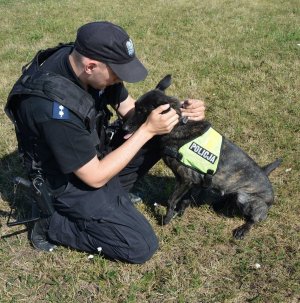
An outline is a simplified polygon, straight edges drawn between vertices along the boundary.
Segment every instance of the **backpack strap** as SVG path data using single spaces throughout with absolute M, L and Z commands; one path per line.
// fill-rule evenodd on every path
M 52 73 L 39 71 L 32 75 L 26 74 L 22 76 L 13 88 L 8 97 L 8 101 L 5 108 L 5 112 L 11 119 L 14 123 L 13 114 L 11 110 L 13 106 L 13 99 L 21 95 L 34 95 L 49 99 L 50 100 L 58 102 L 76 114 L 80 119 L 86 123 L 90 130 L 94 128 L 96 113 L 94 106 L 94 100 L 89 94 L 77 85 L 68 79 L 62 76 Z
M 53 54 L 60 49 L 64 47 L 73 47 L 74 45 L 73 41 L 68 43 L 60 43 L 56 46 L 51 48 L 48 48 L 44 50 L 39 50 L 33 58 L 32 60 L 25 64 L 22 68 L 22 73 L 26 72 L 30 67 L 31 65 L 35 65 L 35 68 L 38 70 L 42 63 L 46 60 Z
M 70 80 L 62 76 L 52 73 L 37 72 L 34 76 L 25 76 L 21 81 L 21 85 L 20 89 L 22 90 L 23 94 L 36 95 L 57 101 L 79 116 L 80 119 L 84 121 L 88 120 L 90 124 L 94 123 L 95 116 L 94 99 L 85 91 L 77 85 Z M 16 90 L 15 94 L 19 93 Z

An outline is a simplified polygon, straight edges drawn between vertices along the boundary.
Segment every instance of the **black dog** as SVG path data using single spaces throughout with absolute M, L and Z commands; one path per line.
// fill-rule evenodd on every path
M 223 197 L 234 197 L 239 208 L 246 220 L 246 223 L 232 231 L 235 238 L 240 239 L 249 231 L 253 224 L 263 220 L 267 217 L 267 213 L 273 202 L 274 196 L 271 184 L 267 176 L 276 168 L 280 165 L 281 161 L 280 159 L 261 168 L 242 150 L 224 137 L 222 139 L 218 168 L 213 175 L 209 172 L 205 174 L 187 166 L 180 161 L 180 157 L 177 151 L 180 147 L 205 133 L 211 124 L 207 121 L 202 121 L 198 122 L 192 121 L 185 122 L 183 118 L 182 121 L 176 125 L 170 134 L 160 136 L 159 140 L 162 153 L 162 157 L 167 166 L 171 169 L 175 176 L 176 180 L 176 185 L 173 193 L 167 203 L 167 213 L 163 220 L 163 224 L 167 224 L 178 213 L 183 214 L 185 209 L 189 204 L 189 200 L 183 200 L 183 197 L 195 186 L 203 186 L 215 189 L 222 193 Z M 124 123 L 123 128 L 126 132 L 131 133 L 141 126 L 146 120 L 151 111 L 160 105 L 169 103 L 172 108 L 180 115 L 180 109 L 181 105 L 178 99 L 165 95 L 164 90 L 171 85 L 171 76 L 169 75 L 162 79 L 154 90 L 148 92 L 142 96 L 136 101 L 134 114 Z M 199 148 L 195 151 L 199 153 Z

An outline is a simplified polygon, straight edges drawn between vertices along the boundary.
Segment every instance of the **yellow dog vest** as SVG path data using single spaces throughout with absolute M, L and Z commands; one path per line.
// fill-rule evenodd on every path
M 204 134 L 197 138 L 187 143 L 180 148 L 178 152 L 181 156 L 181 162 L 186 165 L 198 170 L 206 174 L 210 169 L 213 173 L 215 173 L 217 169 L 219 161 L 222 142 L 222 135 L 221 135 L 211 127 L 204 133 Z

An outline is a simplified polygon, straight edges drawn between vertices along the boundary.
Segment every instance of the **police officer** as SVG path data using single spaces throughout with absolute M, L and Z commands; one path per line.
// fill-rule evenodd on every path
M 57 244 L 92 253 L 100 251 L 109 258 L 135 263 L 142 263 L 149 259 L 158 248 L 158 241 L 149 223 L 131 202 L 128 193 L 137 179 L 150 169 L 158 161 L 159 156 L 155 149 L 155 136 L 170 132 L 179 119 L 174 109 L 162 114 L 169 106 L 163 105 L 153 111 L 145 123 L 129 138 L 125 141 L 120 130 L 110 144 L 105 133 L 110 115 L 107 105 L 115 109 L 122 120 L 134 109 L 134 100 L 128 93 L 122 81 L 131 83 L 144 80 L 148 72 L 136 56 L 132 40 L 122 28 L 109 22 L 91 22 L 79 28 L 75 43 L 66 44 L 38 53 L 31 63 L 24 69 L 23 74 L 12 90 L 8 99 L 7 107 L 13 114 L 22 151 L 27 157 L 27 168 L 31 180 L 37 174 L 45 180 L 48 189 L 53 197 L 54 213 L 42 214 L 43 218 L 36 222 L 31 233 L 31 243 L 39 250 L 52 251 Z M 188 100 L 182 113 L 195 121 L 204 118 L 204 103 L 198 100 Z

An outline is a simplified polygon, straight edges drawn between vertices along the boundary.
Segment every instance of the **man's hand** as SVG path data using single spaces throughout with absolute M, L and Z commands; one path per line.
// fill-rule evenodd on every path
M 188 99 L 182 102 L 182 104 L 181 113 L 182 111 L 182 116 L 186 117 L 190 120 L 196 121 L 200 121 L 204 119 L 205 117 L 205 106 L 204 101 L 195 99 Z
M 179 117 L 175 110 L 171 108 L 170 110 L 170 104 L 166 104 L 160 106 L 153 110 L 143 125 L 146 130 L 151 134 L 154 136 L 155 135 L 160 135 L 170 133 L 174 127 L 179 121 Z

